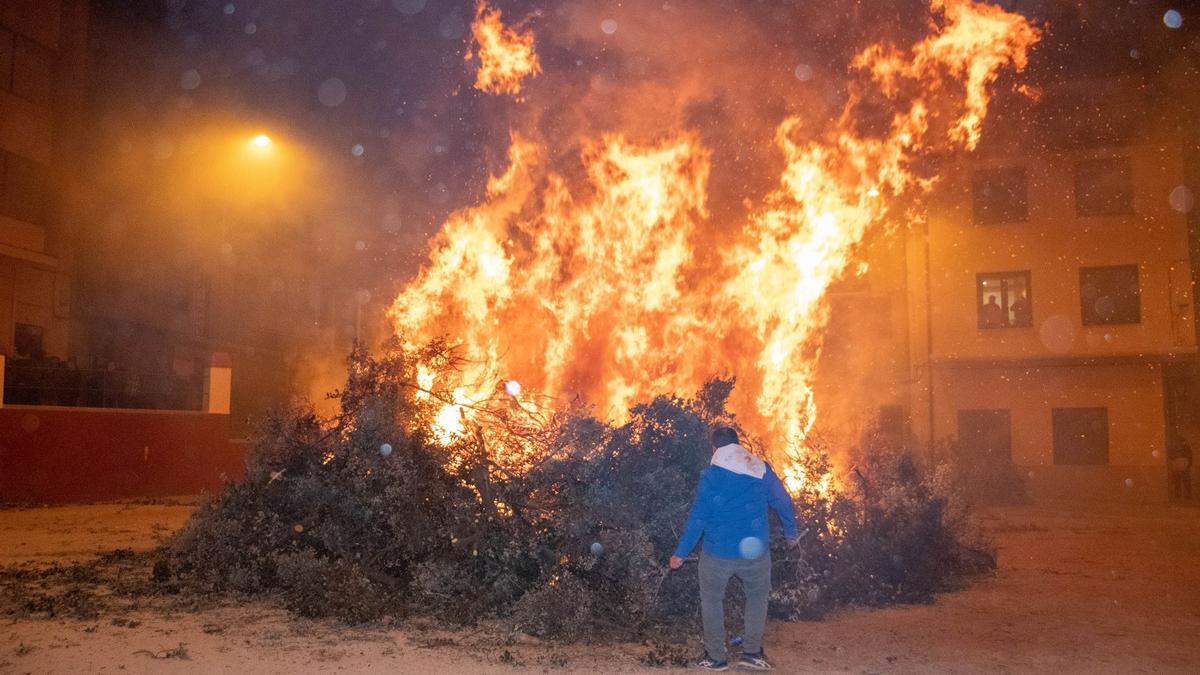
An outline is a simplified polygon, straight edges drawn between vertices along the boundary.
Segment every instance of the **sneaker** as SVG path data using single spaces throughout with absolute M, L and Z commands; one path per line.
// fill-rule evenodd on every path
M 705 652 L 704 656 L 697 664 L 698 667 L 705 670 L 714 671 L 724 671 L 728 669 L 728 661 L 717 661 Z
M 757 654 L 743 653 L 738 662 L 738 667 L 741 669 L 763 671 L 773 669 L 773 665 L 765 658 L 765 652 L 761 651 Z

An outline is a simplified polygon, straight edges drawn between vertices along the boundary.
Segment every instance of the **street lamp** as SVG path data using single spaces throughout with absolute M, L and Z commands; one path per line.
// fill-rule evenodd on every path
M 231 149 L 235 150 L 224 167 L 224 175 L 227 182 L 224 190 L 221 223 L 221 234 L 222 250 L 227 253 L 232 249 L 229 240 L 233 209 L 261 196 L 271 188 L 278 179 L 273 173 L 278 167 L 279 148 L 267 133 L 258 133 L 251 135 L 239 135 Z

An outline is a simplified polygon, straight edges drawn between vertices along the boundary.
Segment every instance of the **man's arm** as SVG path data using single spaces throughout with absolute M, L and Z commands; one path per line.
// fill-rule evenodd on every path
M 702 473 L 695 497 L 690 510 L 689 516 L 677 547 L 673 556 L 681 559 L 686 557 L 696 545 L 705 528 L 708 512 L 709 493 L 710 489 L 708 485 L 708 473 Z
M 779 517 L 782 525 L 785 537 L 790 541 L 797 539 L 799 535 L 792 497 L 768 463 L 764 478 L 767 482 L 768 492 L 768 505 L 775 510 Z

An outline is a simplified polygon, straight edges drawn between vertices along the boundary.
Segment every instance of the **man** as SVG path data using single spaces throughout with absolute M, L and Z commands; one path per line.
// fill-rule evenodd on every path
M 729 579 L 735 575 L 741 580 L 746 598 L 743 650 L 739 662 L 739 667 L 757 670 L 771 670 L 762 648 L 770 587 L 771 565 L 769 539 L 768 507 L 773 508 L 781 520 L 786 538 L 793 544 L 798 540 L 797 524 L 791 497 L 769 465 L 740 446 L 736 431 L 729 427 L 717 427 L 712 434 L 713 455 L 711 465 L 702 472 L 697 493 L 679 544 L 669 563 L 672 570 L 677 570 L 702 536 L 704 541 L 699 564 L 699 574 L 705 654 L 698 665 L 704 669 L 722 671 L 728 668 L 724 615 L 724 598 Z
M 1006 324 L 1005 319 L 1004 311 L 998 303 L 995 295 L 989 295 L 985 304 L 980 307 L 979 314 L 979 327 L 984 328 L 993 328 L 1002 327 Z
M 1020 327 L 1027 327 L 1032 325 L 1032 317 L 1030 304 L 1026 293 L 1022 293 L 1011 305 L 1010 309 L 1013 315 L 1013 325 Z

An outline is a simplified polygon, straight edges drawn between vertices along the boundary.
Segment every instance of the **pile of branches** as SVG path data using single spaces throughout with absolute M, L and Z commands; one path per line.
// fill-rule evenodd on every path
M 418 614 L 459 623 L 499 617 L 525 633 L 565 641 L 599 634 L 637 637 L 651 628 L 690 627 L 698 621 L 696 564 L 669 573 L 666 562 L 676 544 L 702 469 L 710 462 L 709 429 L 732 419 L 724 407 L 734 383 L 715 379 L 690 399 L 663 396 L 633 409 L 626 423 L 612 426 L 576 410 L 551 419 L 532 434 L 526 427 L 505 432 L 504 414 L 491 410 L 476 417 L 494 427 L 444 446 L 429 435 L 439 396 L 418 386 L 417 363 L 453 365 L 452 352 L 439 344 L 416 356 L 392 343 L 375 356 L 359 349 L 350 358 L 348 384 L 338 395 L 343 413 L 331 422 L 301 408 L 271 416 L 258 434 L 245 477 L 202 505 L 187 525 L 161 549 L 153 574 L 161 591 L 270 596 L 300 614 L 360 622 Z M 905 450 L 867 444 L 855 471 L 830 495 L 806 488 L 793 496 L 805 536 L 798 547 L 787 549 L 775 535 L 772 612 L 778 619 L 815 618 L 838 606 L 922 602 L 994 567 L 993 551 L 971 526 L 944 473 L 926 468 Z M 517 471 L 506 470 L 486 447 L 498 428 L 537 458 Z M 823 456 L 813 453 L 804 469 L 813 480 L 831 470 Z

